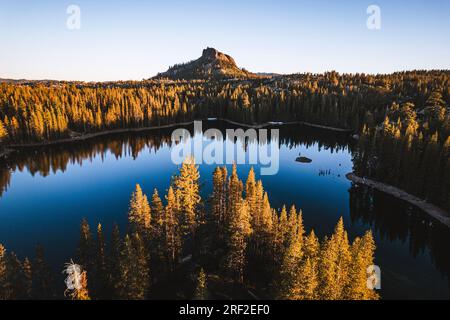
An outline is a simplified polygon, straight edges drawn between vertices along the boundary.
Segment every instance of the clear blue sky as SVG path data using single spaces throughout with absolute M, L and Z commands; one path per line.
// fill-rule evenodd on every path
M 336 0 L 218 1 L 177 0 L 153 1 L 126 0 L 121 1 L 47 0 L 0 0 L 0 78 L 87 80 L 93 81 L 141 79 L 150 77 L 174 64 L 197 58 L 207 45 L 234 56 L 239 66 L 255 72 L 277 72 L 281 73 L 337 71 L 346 72 L 389 73 L 393 71 L 415 69 L 450 69 L 450 0 L 401 1 L 397 0 Z M 377 31 L 366 28 L 367 6 L 375 4 L 381 8 L 381 29 Z M 67 8 L 72 3 L 81 8 L 81 30 L 70 30 L 66 28 Z

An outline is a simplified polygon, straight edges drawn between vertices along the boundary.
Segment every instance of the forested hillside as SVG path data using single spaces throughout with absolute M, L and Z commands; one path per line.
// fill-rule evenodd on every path
M 358 174 L 368 176 L 397 186 L 446 208 L 450 209 L 450 91 L 448 71 L 413 71 L 387 75 L 339 74 L 334 72 L 323 74 L 303 74 L 277 77 L 269 79 L 254 79 L 230 81 L 155 81 L 100 83 L 32 82 L 0 83 L 0 140 L 3 145 L 51 140 L 82 135 L 87 133 L 122 128 L 149 127 L 209 117 L 219 117 L 246 123 L 257 123 L 269 121 L 298 120 L 324 125 L 351 129 L 360 135 L 359 150 L 355 156 L 355 169 Z
M 166 72 L 160 73 L 154 78 L 157 79 L 186 80 L 203 79 L 214 80 L 223 79 L 240 79 L 261 78 L 263 77 L 243 69 L 239 68 L 232 57 L 213 48 L 208 48 L 203 50 L 202 55 L 199 59 L 189 62 L 172 66 Z
M 192 159 L 186 159 L 164 195 L 155 189 L 151 196 L 146 196 L 138 184 L 131 196 L 128 213 L 128 228 L 121 233 L 116 225 L 108 242 L 100 223 L 93 228 L 85 219 L 81 222 L 79 243 L 74 262 L 80 264 L 83 269 L 80 275 L 80 287 L 65 292 L 56 285 L 62 282 L 62 275 L 52 272 L 44 259 L 43 249 L 38 246 L 35 258 L 20 260 L 17 256 L 0 245 L 0 299 L 46 299 L 67 297 L 73 299 L 139 299 L 169 297 L 174 298 L 202 299 L 231 297 L 236 298 L 249 298 L 254 297 L 286 299 L 343 299 L 356 300 L 379 299 L 378 294 L 367 286 L 367 268 L 374 264 L 375 245 L 370 231 L 350 243 L 341 218 L 338 222 L 333 234 L 320 241 L 312 230 L 307 232 L 303 224 L 302 212 L 293 206 L 288 209 L 284 207 L 279 211 L 272 208 L 261 181 L 256 181 L 254 171 L 250 171 L 245 183 L 238 177 L 235 165 L 230 175 L 225 167 L 217 167 L 213 175 L 213 191 L 208 200 L 200 197 L 199 171 Z M 68 260 L 72 253 L 67 253 Z

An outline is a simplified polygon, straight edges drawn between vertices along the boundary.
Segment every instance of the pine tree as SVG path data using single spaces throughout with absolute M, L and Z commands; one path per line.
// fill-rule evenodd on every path
M 158 230 L 160 231 L 162 227 L 164 220 L 164 210 L 162 202 L 160 197 L 159 196 L 157 189 L 155 187 L 152 197 L 151 211 L 152 215 L 152 220 L 153 228 Z
M 255 215 L 259 210 L 258 205 L 257 190 L 257 186 L 255 178 L 255 174 L 253 168 L 254 167 L 251 167 L 247 179 L 245 186 L 245 199 L 249 208 L 249 212 L 252 217 L 251 221 L 253 226 L 255 225 Z
M 365 268 L 366 272 L 368 271 L 368 267 L 374 265 L 374 256 L 376 248 L 376 247 L 371 230 L 368 230 L 365 234 L 362 239 L 362 245 L 364 254 L 364 258 L 365 264 L 363 268 Z M 379 295 L 372 289 L 366 286 L 367 291 L 366 292 L 366 298 L 371 300 L 375 300 L 379 299 Z M 374 286 L 375 288 L 376 283 L 372 281 L 372 286 Z M 375 280 L 380 281 L 380 278 Z M 366 283 L 367 285 L 367 280 Z
M 351 300 L 377 300 L 379 297 L 376 292 L 368 287 L 368 277 L 367 268 L 373 264 L 373 257 L 375 246 L 371 232 L 369 230 L 363 238 L 356 238 L 351 247 L 352 260 L 350 265 L 349 278 L 344 298 Z
M 88 285 L 87 272 L 83 271 L 80 276 L 79 288 L 75 288 L 70 294 L 71 299 L 74 300 L 90 300 L 90 298 L 88 290 Z
M 143 193 L 141 188 L 139 184 L 136 184 L 135 190 L 132 194 L 129 205 L 128 218 L 129 226 L 131 233 L 137 232 L 145 236 L 150 232 L 151 224 L 151 211 L 147 196 Z
M 239 212 L 243 203 L 242 193 L 243 191 L 243 185 L 239 178 L 237 174 L 237 169 L 235 164 L 233 164 L 232 171 L 228 181 L 227 203 L 226 208 L 227 206 L 227 211 L 226 216 L 224 220 L 224 224 L 226 228 L 226 232 L 230 232 L 232 220 L 236 218 L 239 214 Z
M 250 221 L 250 214 L 247 202 L 242 198 L 243 186 L 237 174 L 236 164 L 233 164 L 232 172 L 228 182 L 228 199 L 226 219 L 227 225 L 227 239 L 226 244 L 228 245 L 227 268 L 230 275 L 238 282 L 243 283 L 244 279 L 244 270 L 246 263 L 246 253 L 248 238 L 252 234 L 252 229 Z
M 92 237 L 92 233 L 91 233 L 89 224 L 85 218 L 83 218 L 80 227 L 80 238 L 78 248 L 78 260 L 83 268 L 89 272 L 91 272 L 94 264 L 94 245 Z
M 0 244 L 0 300 L 7 300 L 11 298 L 12 292 L 11 284 L 8 277 L 8 259 L 6 250 L 2 244 Z
M 33 278 L 32 264 L 28 258 L 25 258 L 23 263 L 22 266 L 22 272 L 24 280 L 24 296 L 27 300 L 32 298 Z
M 148 248 L 152 259 L 152 270 L 155 275 L 159 275 L 165 272 L 167 268 L 167 261 L 165 261 L 166 250 L 165 250 L 164 213 L 164 209 L 163 204 L 156 188 L 152 196 L 151 210 L 152 214 L 151 235 L 151 247 Z
M 6 139 L 6 138 L 8 134 L 8 133 L 2 121 L 0 119 L 0 142 Z
M 272 216 L 272 228 L 271 233 L 273 236 L 271 244 L 270 242 L 270 246 L 271 266 L 274 271 L 280 267 L 283 260 L 284 252 L 283 242 L 279 232 L 279 216 L 275 210 L 271 210 Z
M 322 292 L 323 299 L 330 300 L 342 299 L 346 285 L 347 287 L 348 279 L 349 265 L 351 260 L 350 249 L 346 232 L 344 229 L 343 220 L 341 217 L 330 240 L 326 239 L 321 252 L 320 263 L 321 293 Z
M 223 171 L 220 167 L 216 167 L 216 168 L 213 174 L 213 192 L 211 201 L 212 203 L 212 214 L 214 218 L 219 235 L 222 235 L 223 231 L 222 227 L 223 225 L 225 213 L 225 205 L 226 199 L 224 196 L 226 185 L 226 181 L 227 177 L 223 175 Z
M 133 272 L 132 268 L 135 267 L 136 259 L 134 258 L 134 254 L 131 239 L 128 234 L 126 234 L 121 247 L 120 252 L 119 269 L 120 267 L 120 276 L 115 284 L 117 292 L 118 298 L 123 299 L 139 299 L 139 291 L 136 287 L 137 285 L 134 280 L 135 272 Z
M 180 169 L 179 175 L 175 177 L 174 186 L 175 194 L 180 206 L 181 227 L 184 234 L 194 236 L 196 228 L 200 218 L 199 206 L 201 199 L 199 192 L 199 180 L 200 176 L 193 157 L 189 157 L 184 160 Z
M 289 232 L 289 225 L 286 208 L 287 207 L 283 206 L 280 215 L 278 227 L 279 227 L 278 231 L 280 239 L 284 246 L 284 249 L 288 247 L 289 243 L 289 236 L 288 238 Z
M 52 298 L 53 294 L 52 280 L 51 273 L 50 269 L 45 260 L 44 250 L 42 246 L 38 245 L 36 248 L 35 258 L 32 264 L 33 274 L 33 293 L 34 298 L 41 299 L 47 299 Z
M 287 240 L 286 238 L 287 243 L 291 243 L 289 242 L 293 240 L 293 238 L 298 236 L 298 224 L 297 220 L 298 218 L 295 206 L 293 205 L 292 205 L 289 211 L 288 218 L 288 225 Z M 300 242 L 303 244 L 303 241 Z
M 246 202 L 241 198 L 236 206 L 236 210 L 231 217 L 229 229 L 229 251 L 227 261 L 227 265 L 229 273 L 232 277 L 240 283 L 244 283 L 244 270 L 246 263 L 246 256 L 247 240 L 252 231 L 251 228 L 249 211 Z
M 314 232 L 314 230 L 311 230 L 310 234 L 305 238 L 304 250 L 304 254 L 305 258 L 308 258 L 314 261 L 318 258 L 320 251 L 320 244 L 318 239 Z
M 119 297 L 123 299 L 140 300 L 145 299 L 147 288 L 148 290 L 150 276 L 148 264 L 148 257 L 145 251 L 144 245 L 138 234 L 134 234 L 133 239 L 128 235 L 126 235 L 123 242 L 120 259 L 120 283 L 118 284 Z
M 99 223 L 97 227 L 97 232 L 96 255 L 95 278 L 95 292 L 94 296 L 100 299 L 107 297 L 108 282 L 109 276 L 108 278 L 108 273 L 105 253 L 106 249 L 104 237 L 103 232 L 102 225 Z
M 206 300 L 208 296 L 207 293 L 207 280 L 205 272 L 204 272 L 203 268 L 201 268 L 197 278 L 197 282 L 196 289 L 194 295 L 194 299 L 199 300 Z
M 255 195 L 257 204 L 256 205 L 256 210 L 255 214 L 259 213 L 257 212 L 263 210 L 263 207 L 265 199 L 264 199 L 266 194 L 261 180 L 258 180 L 256 184 L 256 186 Z M 264 217 L 262 216 L 263 214 L 264 213 L 260 212 L 259 221 L 259 225 L 263 224 Z
M 225 226 L 225 221 L 227 221 L 228 210 L 227 206 L 228 192 L 228 171 L 226 166 L 224 166 L 220 168 L 222 173 L 222 187 L 223 189 L 221 194 L 222 212 L 222 219 L 221 224 Z
M 256 184 L 256 190 L 255 194 L 256 202 L 256 211 L 250 214 L 251 220 L 251 226 L 253 231 L 249 239 L 249 247 L 248 251 L 249 263 L 251 263 L 250 269 L 261 270 L 257 272 L 269 273 L 274 270 L 273 265 L 274 257 L 276 250 L 277 243 L 274 232 L 278 225 L 278 218 L 276 214 L 273 217 L 273 210 L 270 206 L 267 194 L 264 192 L 261 181 L 257 181 Z M 270 280 L 266 283 L 269 284 Z
M 281 283 L 280 296 L 282 299 L 286 299 L 295 300 L 300 299 L 300 288 L 298 282 L 298 278 L 300 262 L 302 257 L 302 250 L 301 245 L 299 239 L 296 237 L 292 239 L 285 251 L 280 270 L 280 277 Z
M 121 256 L 121 251 L 122 247 L 120 234 L 119 227 L 115 223 L 112 230 L 110 249 L 108 259 L 109 287 L 113 290 L 112 298 L 121 298 L 121 283 L 122 279 Z
M 262 209 L 261 220 L 261 231 L 266 234 L 270 236 L 270 235 L 272 228 L 272 208 L 270 207 L 269 196 L 266 191 L 264 194 L 261 211 Z
M 142 238 L 136 233 L 133 238 L 133 243 L 135 255 L 136 263 L 136 271 L 137 283 L 140 291 L 139 294 L 139 299 L 144 299 L 148 292 L 150 285 L 150 275 L 149 258 Z
M 305 238 L 305 231 L 303 223 L 303 217 L 302 210 L 299 210 L 296 221 L 297 223 L 297 235 L 302 246 L 303 246 Z M 294 213 L 295 211 L 295 206 L 293 206 L 291 210 L 293 210 Z
M 261 245 L 265 249 L 271 243 L 274 236 L 273 229 L 274 231 L 273 224 L 273 211 L 270 204 L 267 192 L 265 192 L 262 197 L 261 206 L 260 204 L 261 210 L 261 217 L 259 227 L 259 232 L 262 234 Z M 257 188 L 262 190 L 262 184 L 260 180 L 257 185 Z M 277 226 L 278 229 L 278 223 Z
M 347 285 L 348 281 L 348 276 L 351 259 L 350 246 L 347 233 L 344 227 L 343 218 L 341 217 L 337 225 L 331 241 L 337 241 L 338 252 L 337 267 L 337 279 L 336 279 L 339 290 L 337 294 L 338 299 L 342 299 L 343 291 Z
M 11 299 L 22 299 L 26 297 L 24 293 L 25 289 L 24 279 L 22 271 L 22 264 L 15 253 L 11 252 L 8 257 L 7 264 L 7 276 L 9 280 L 11 287 Z
M 317 263 L 315 260 L 308 257 L 301 264 L 299 269 L 298 280 L 298 299 L 303 300 L 315 300 L 318 298 L 318 294 L 317 290 L 319 285 L 318 272 L 317 267 Z
M 173 189 L 170 185 L 166 198 L 167 204 L 165 210 L 165 241 L 166 255 L 170 264 L 172 272 L 174 268 L 178 262 L 180 257 L 182 245 L 181 240 L 181 236 L 178 223 L 178 206 Z
M 331 241 L 331 239 L 325 238 L 322 245 L 321 244 L 322 249 L 320 253 L 319 271 L 320 279 L 320 289 L 322 299 L 327 300 L 337 299 L 338 294 L 339 290 L 337 280 L 337 263 L 338 249 L 335 242 Z

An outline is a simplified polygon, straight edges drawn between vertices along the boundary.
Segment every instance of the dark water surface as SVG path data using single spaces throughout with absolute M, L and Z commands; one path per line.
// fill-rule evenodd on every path
M 117 222 L 123 231 L 126 223 L 128 200 L 137 182 L 149 196 L 156 187 L 161 196 L 169 186 L 171 177 L 179 167 L 171 162 L 170 131 L 163 130 L 136 134 L 116 135 L 96 138 L 88 141 L 42 148 L 18 153 L 0 165 L 0 241 L 8 250 L 15 251 L 21 258 L 34 255 L 34 248 L 37 243 L 44 245 L 47 258 L 55 272 L 60 272 L 65 262 L 74 257 L 79 235 L 79 225 L 82 218 L 86 216 L 93 229 L 98 222 L 102 222 L 106 235 L 110 233 L 113 223 Z M 354 186 L 344 175 L 352 170 L 352 142 L 344 135 L 294 126 L 280 127 L 280 161 L 279 172 L 272 176 L 259 176 L 259 165 L 254 165 L 257 176 L 262 179 L 273 207 L 294 204 L 303 210 L 304 222 L 308 231 L 312 228 L 321 236 L 331 233 L 339 217 L 343 216 L 351 240 L 369 228 L 373 230 L 377 247 L 376 264 L 380 266 L 382 275 L 382 298 L 433 298 L 450 299 L 449 281 L 450 265 L 450 231 L 418 210 L 399 200 L 361 186 Z M 201 164 L 200 169 L 203 198 L 209 195 L 212 188 L 211 178 L 215 165 Z M 251 165 L 238 165 L 238 173 L 244 181 Z M 299 163 L 294 160 L 300 155 L 312 159 L 312 163 Z M 209 122 L 208 126 L 227 128 L 231 126 L 218 122 Z M 242 149 L 242 143 L 238 141 L 235 146 Z M 201 138 L 201 132 L 195 132 L 196 137 Z

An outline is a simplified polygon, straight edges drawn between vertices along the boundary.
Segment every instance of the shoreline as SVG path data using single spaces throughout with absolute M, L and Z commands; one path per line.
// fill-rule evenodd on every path
M 46 141 L 31 143 L 11 144 L 6 146 L 5 148 L 11 148 L 15 149 L 26 148 L 35 148 L 45 146 L 64 144 L 67 143 L 83 141 L 98 137 L 103 136 L 114 134 L 126 133 L 146 131 L 161 129 L 165 129 L 174 127 L 179 126 L 189 125 L 193 123 L 193 121 L 189 122 L 184 122 L 180 123 L 157 126 L 152 127 L 130 128 L 123 128 L 107 130 L 92 133 L 82 134 L 78 136 L 54 140 Z
M 295 125 L 295 124 L 332 131 L 346 133 L 350 133 L 354 130 L 320 125 L 310 123 L 302 121 L 282 122 L 268 122 L 260 124 L 246 124 L 222 118 L 214 118 L 214 120 L 203 119 L 157 126 L 150 127 L 130 128 L 122 128 L 106 130 L 98 132 L 83 134 L 72 137 L 46 141 L 31 143 L 10 144 L 5 146 L 5 150 L 0 153 L 0 158 L 5 157 L 17 149 L 26 148 L 36 148 L 46 146 L 57 145 L 67 143 L 83 141 L 102 136 L 124 133 L 141 132 L 153 130 L 175 128 L 173 127 L 192 125 L 196 121 L 222 121 L 231 124 L 254 129 L 261 129 L 266 127 L 284 125 Z M 15 150 L 8 149 L 10 148 Z
M 222 118 L 209 118 L 207 119 L 195 120 L 177 123 L 163 125 L 150 127 L 132 128 L 123 128 L 107 130 L 99 132 L 84 134 L 78 136 L 49 141 L 45 141 L 33 143 L 17 144 L 6 145 L 0 153 L 0 159 L 6 158 L 11 154 L 21 149 L 32 148 L 36 148 L 75 142 L 79 142 L 103 136 L 124 133 L 140 132 L 163 129 L 167 129 L 182 126 L 192 125 L 196 121 L 222 121 L 234 125 L 255 129 L 260 129 L 272 126 L 291 125 L 299 125 L 331 131 L 345 133 L 351 133 L 353 130 L 314 124 L 302 121 L 280 122 L 267 122 L 260 124 L 248 124 Z M 450 214 L 435 205 L 406 192 L 396 187 L 380 182 L 363 177 L 359 177 L 354 172 L 346 174 L 346 178 L 352 182 L 361 184 L 373 188 L 407 202 L 419 208 L 448 227 L 450 228 Z
M 355 174 L 356 173 L 351 172 L 351 173 L 346 174 L 346 178 L 352 182 L 364 185 L 373 188 L 407 202 L 417 207 L 446 226 L 450 228 L 450 214 L 444 210 L 435 205 L 406 192 L 396 187 L 380 182 L 366 178 L 360 177 Z
M 259 129 L 272 126 L 287 125 L 294 125 L 296 124 L 305 126 L 309 127 L 322 129 L 330 131 L 346 133 L 350 133 L 354 132 L 354 130 L 334 127 L 322 125 L 315 124 L 303 121 L 275 122 L 277 121 L 271 122 L 267 122 L 260 124 L 246 124 L 226 119 L 221 118 L 217 118 L 217 120 L 227 122 L 231 124 L 243 126 L 249 128 Z

